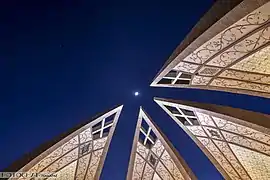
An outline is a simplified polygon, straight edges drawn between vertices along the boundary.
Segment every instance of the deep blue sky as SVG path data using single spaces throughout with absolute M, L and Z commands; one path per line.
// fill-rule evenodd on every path
M 79 123 L 83 122 L 94 115 L 118 104 L 124 104 L 124 108 L 109 151 L 101 179 L 108 180 L 120 180 L 125 179 L 134 130 L 139 108 L 141 104 L 173 143 L 180 153 L 184 157 L 199 179 L 205 180 L 222 178 L 205 156 L 187 136 L 152 100 L 154 96 L 197 101 L 228 105 L 270 114 L 269 105 L 270 100 L 249 96 L 198 90 L 157 88 L 150 88 L 149 84 L 168 57 L 189 31 L 192 27 L 212 4 L 212 0 L 168 1 L 138 1 L 134 2 L 106 1 L 98 2 L 77 0 L 69 1 L 46 0 L 48 1 L 23 1 L 19 3 L 14 1 L 1 2 L 0 51 L 1 99 L 0 116 L 1 136 L 0 157 L 0 169 L 4 168 L 27 152 L 31 151 L 40 144 L 49 140 Z M 136 90 L 140 91 L 141 95 L 135 98 L 132 93 Z

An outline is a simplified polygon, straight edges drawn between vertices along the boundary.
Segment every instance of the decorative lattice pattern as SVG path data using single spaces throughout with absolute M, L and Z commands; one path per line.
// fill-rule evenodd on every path
M 181 123 L 185 130 L 200 142 L 203 147 L 208 151 L 215 160 L 214 164 L 220 166 L 225 171 L 227 176 L 234 180 L 251 180 L 270 179 L 269 169 L 270 165 L 270 134 L 254 129 L 252 125 L 248 126 L 249 125 L 244 126 L 235 122 L 232 122 L 230 118 L 223 115 L 215 116 L 210 113 L 203 113 L 198 109 L 192 109 L 193 113 L 195 114 L 198 121 L 198 124 L 191 126 L 184 123 L 177 118 L 179 113 L 175 111 L 177 109 L 182 111 L 186 110 L 190 115 L 191 108 L 176 104 L 167 102 L 159 101 L 159 103 L 164 103 L 164 106 L 162 105 L 178 124 Z
M 185 57 L 184 58 L 182 52 L 170 63 L 177 64 L 174 66 L 167 66 L 163 71 L 170 71 L 169 76 L 162 73 L 156 78 L 158 79 L 162 78 L 158 83 L 156 79 L 152 84 L 154 86 L 179 87 L 187 88 L 189 87 L 233 92 L 238 93 L 242 93 L 270 97 L 270 91 L 270 29 L 269 25 L 270 17 L 270 2 L 268 2 L 244 17 L 209 40 Z M 183 80 L 177 80 L 177 74 L 186 74 L 190 77 Z M 177 72 L 172 76 L 172 72 Z
M 265 47 L 267 48 L 263 48 L 263 49 L 258 51 L 252 55 L 248 57 L 237 63 L 230 68 L 234 69 L 244 71 L 266 74 L 270 75 L 270 46 Z
M 265 92 L 270 93 L 270 86 L 268 85 L 253 83 L 249 83 L 244 81 L 228 79 L 216 78 L 218 79 L 214 79 L 210 85 L 212 86 L 221 87 L 237 89 L 244 90 L 250 90 L 260 92 Z
M 226 70 L 220 74 L 219 77 L 226 78 L 241 80 L 252 82 L 259 83 L 257 82 L 264 84 L 270 84 L 270 75 L 266 75 L 256 74 L 246 72 L 230 70 Z M 270 64 L 270 61 L 269 62 Z
M 157 137 L 161 137 L 160 132 L 156 131 L 154 125 L 149 124 L 150 119 L 143 119 L 148 118 L 141 109 L 139 114 L 143 117 L 141 120 L 139 119 L 138 123 L 140 123 L 136 130 L 136 134 L 139 133 L 140 135 L 135 147 L 133 144 L 133 148 L 132 152 L 135 153 L 135 157 L 132 167 L 132 174 L 131 179 L 134 180 L 142 180 L 140 179 L 147 180 L 184 180 L 183 174 L 182 174 L 184 170 L 180 171 L 180 164 L 179 160 L 176 157 L 174 153 L 171 148 L 168 148 L 167 142 L 163 139 Z M 145 142 L 149 139 L 148 138 L 152 139 L 150 142 L 151 146 Z M 142 128 L 143 130 L 144 133 L 142 133 Z
M 242 147 L 231 144 L 230 145 L 230 146 L 243 165 L 247 170 L 253 180 L 269 180 L 270 176 L 270 168 L 269 170 L 270 164 L 270 157 L 250 150 Z
M 57 173 L 57 177 L 55 178 L 56 177 L 51 177 L 47 179 L 49 180 L 54 180 L 52 179 L 63 180 L 74 180 L 74 177 L 77 164 L 77 161 L 74 161 L 74 162 L 70 164 L 62 169 Z
M 112 133 L 110 129 L 116 121 L 116 117 L 119 117 L 120 112 L 122 107 L 118 107 L 113 110 L 94 120 L 80 129 L 77 130 L 74 134 L 70 135 L 64 139 L 59 142 L 48 150 L 35 159 L 28 165 L 30 167 L 24 167 L 23 171 L 36 172 L 46 172 L 55 174 L 57 177 L 57 179 L 64 180 L 68 179 L 77 180 L 92 180 L 97 179 L 97 172 L 98 168 L 102 168 L 103 164 L 101 164 L 101 157 L 106 155 L 104 152 L 105 145 L 109 143 L 109 133 Z M 19 180 L 29 180 L 29 178 L 19 178 Z M 107 119 L 111 118 L 113 115 L 113 120 L 107 121 Z M 98 135 L 93 139 L 95 133 L 96 135 L 98 131 Z M 29 165 L 33 163 L 32 167 Z
M 227 47 L 232 44 L 237 40 L 256 29 L 269 20 L 270 16 L 269 7 L 270 9 L 270 3 L 267 3 L 267 4 L 259 8 L 246 16 L 231 26 L 226 29 L 204 44 L 195 51 L 185 58 L 184 61 L 192 62 L 201 64 L 207 61 L 208 60 L 214 55 L 226 47 Z

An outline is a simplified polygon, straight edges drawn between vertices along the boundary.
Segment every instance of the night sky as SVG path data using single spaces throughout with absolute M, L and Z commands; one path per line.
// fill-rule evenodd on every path
M 161 88 L 153 88 L 149 86 L 154 77 L 172 52 L 200 18 L 210 7 L 213 1 L 207 0 L 173 1 L 169 0 L 159 1 L 104 1 L 100 2 L 76 0 L 65 0 L 27 1 L 15 1 L 1 2 L 0 15 L 0 73 L 1 77 L 0 132 L 1 139 L 0 152 L 0 169 L 5 168 L 11 163 L 36 147 L 78 124 L 84 122 L 97 113 L 102 112 L 118 104 L 125 104 L 107 156 L 101 179 L 108 180 L 125 180 L 129 158 L 139 107 L 141 105 L 173 143 L 200 180 L 218 180 L 223 178 L 210 162 L 187 135 L 180 129 L 158 105 L 154 103 L 153 96 L 227 105 L 270 114 L 269 100 L 251 96 L 200 90 Z M 139 90 L 140 96 L 136 97 L 132 94 Z

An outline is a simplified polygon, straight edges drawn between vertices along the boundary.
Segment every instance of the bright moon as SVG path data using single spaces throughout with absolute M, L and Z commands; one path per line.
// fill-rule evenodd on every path
M 135 92 L 134 95 L 137 96 L 139 95 L 139 92 Z

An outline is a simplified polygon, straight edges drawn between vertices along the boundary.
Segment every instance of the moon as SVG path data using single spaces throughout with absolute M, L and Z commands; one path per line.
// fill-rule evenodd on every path
M 139 94 L 139 92 L 137 90 L 135 93 L 134 91 L 134 96 L 138 96 Z

